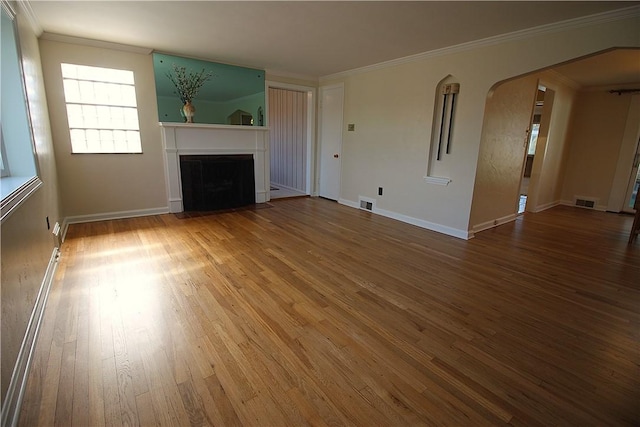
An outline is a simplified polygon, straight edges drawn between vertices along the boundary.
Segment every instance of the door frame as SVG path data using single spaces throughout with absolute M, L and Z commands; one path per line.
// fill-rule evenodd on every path
M 621 144 L 615 173 L 609 196 L 609 201 L 607 207 L 607 211 L 618 212 L 634 212 L 629 208 L 624 209 L 627 202 L 627 192 L 629 183 L 631 179 L 632 163 L 633 158 L 636 152 L 638 142 L 640 138 L 640 94 L 634 94 L 632 96 L 627 116 L 627 119 Z
M 340 162 L 340 183 L 339 187 L 341 187 L 342 167 L 343 164 L 342 159 L 342 146 L 344 138 L 343 132 L 344 120 L 344 82 L 334 84 L 319 86 L 319 104 L 321 104 L 323 99 L 323 94 L 325 90 L 329 90 L 339 88 L 342 90 L 343 102 L 343 109 L 340 127 L 341 129 L 340 152 L 338 153 L 341 159 Z M 318 144 L 317 167 L 318 173 L 316 179 L 316 185 L 318 196 L 320 192 L 320 185 L 322 169 L 321 161 L 322 161 L 321 155 L 322 151 L 322 132 L 323 110 L 322 106 L 320 106 L 318 116 Z M 339 194 L 337 201 L 340 201 L 341 194 Z
M 315 144 L 315 126 L 317 89 L 313 87 L 279 82 L 267 80 L 265 83 L 265 126 L 269 127 L 269 88 L 290 90 L 307 93 L 307 126 L 305 139 L 307 149 L 305 187 L 305 194 L 310 195 L 317 195 L 318 188 L 312 188 L 313 178 L 316 174 L 315 166 L 317 162 L 315 162 L 315 152 L 314 148 Z
M 520 213 L 520 199 L 523 182 L 525 178 L 524 175 L 528 158 L 528 154 L 532 137 L 538 99 L 538 93 L 541 91 L 545 93 L 545 97 L 548 89 L 546 85 L 542 83 L 539 78 L 533 100 L 530 119 L 528 127 L 526 131 L 524 146 L 524 157 L 523 155 L 518 192 L 516 203 L 516 215 L 521 215 L 527 212 L 527 206 L 530 210 L 533 205 L 530 189 L 528 190 L 526 202 L 523 211 Z M 539 176 L 537 173 L 535 181 L 533 178 L 533 165 L 532 163 L 529 179 L 528 189 L 536 188 L 539 180 Z M 541 129 L 542 117 L 545 113 L 544 96 L 543 99 L 543 103 L 539 110 L 540 114 L 539 130 Z M 536 143 L 536 149 L 533 156 L 534 162 L 538 153 L 538 146 Z M 546 114 L 550 114 L 550 109 L 547 104 Z M 537 200 L 537 193 L 534 193 L 536 197 Z M 548 134 L 548 126 L 546 130 Z
M 632 167 L 629 179 L 629 181 L 622 209 L 623 212 L 631 213 L 635 213 L 635 209 L 630 204 L 635 186 L 638 179 L 638 174 L 640 171 L 640 137 L 639 137 L 633 159 Z M 640 190 L 639 188 L 636 198 L 640 197 Z

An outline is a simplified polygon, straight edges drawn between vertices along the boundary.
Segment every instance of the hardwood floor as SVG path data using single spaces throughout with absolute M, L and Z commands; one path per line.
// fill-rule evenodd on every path
M 332 426 L 469 425 L 591 426 L 640 424 L 640 244 L 626 244 L 633 217 L 562 207 L 520 217 L 515 222 L 478 234 L 474 240 L 463 241 L 314 197 L 274 201 L 272 207 L 181 219 L 170 215 L 71 225 L 46 311 L 19 423 L 24 426 L 181 425 Z

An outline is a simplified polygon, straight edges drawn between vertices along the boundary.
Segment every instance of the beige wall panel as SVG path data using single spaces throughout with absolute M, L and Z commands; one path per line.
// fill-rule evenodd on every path
M 355 204 L 360 196 L 375 199 L 377 208 L 417 220 L 423 224 L 433 225 L 447 232 L 468 230 L 485 105 L 488 92 L 498 82 L 616 46 L 638 46 L 637 19 L 626 19 L 512 40 L 507 42 L 444 54 L 427 56 L 423 59 L 387 67 L 378 67 L 321 80 L 322 85 L 345 82 L 345 109 L 343 137 L 343 163 L 341 191 L 343 202 Z M 426 183 L 423 178 L 426 172 L 436 86 L 447 75 L 452 75 L 460 84 L 451 152 L 443 168 L 452 182 L 445 186 Z M 345 126 L 350 123 L 355 124 L 355 132 L 347 132 Z M 384 196 L 377 196 L 378 186 L 384 187 Z
M 619 152 L 617 165 L 610 192 L 607 210 L 614 212 L 618 212 L 625 209 L 629 209 L 628 191 L 636 152 L 640 143 L 640 93 L 636 93 L 630 96 L 630 107 L 628 111 L 626 124 Z
M 526 131 L 530 124 L 537 87 L 538 78 L 534 75 L 510 81 L 497 86 L 489 96 L 485 112 L 485 119 L 480 146 L 471 213 L 471 223 L 472 227 L 517 213 L 517 202 L 522 174 L 527 135 Z
M 569 144 L 567 136 L 570 126 L 572 113 L 575 100 L 575 91 L 555 79 L 552 73 L 540 73 L 540 84 L 548 88 L 545 96 L 541 127 L 546 129 L 543 137 L 538 139 L 535 158 L 532 172 L 529 197 L 527 204 L 527 211 L 540 211 L 560 202 L 564 179 L 565 165 L 569 155 Z
M 606 207 L 617 165 L 618 157 L 627 119 L 627 114 L 630 104 L 631 97 L 612 95 L 605 91 L 583 92 L 578 93 L 569 137 L 571 146 L 562 193 L 562 200 L 573 203 L 574 196 L 588 197 L 598 199 L 598 206 Z
M 148 55 L 102 48 L 84 46 L 41 39 L 40 45 L 58 168 L 64 217 L 79 216 L 152 209 L 166 208 L 167 204 L 161 137 L 158 118 L 152 58 Z M 136 87 L 139 120 L 143 154 L 71 154 L 71 149 L 60 67 L 60 63 L 68 63 L 129 70 L 133 70 Z
M 1 235 L 1 337 L 1 391 L 3 401 L 32 310 L 53 251 L 53 239 L 46 225 L 46 219 L 48 215 L 51 226 L 60 219 L 56 169 L 42 74 L 38 41 L 23 15 L 19 13 L 17 18 L 29 106 L 34 134 L 39 172 L 43 185 L 2 223 Z

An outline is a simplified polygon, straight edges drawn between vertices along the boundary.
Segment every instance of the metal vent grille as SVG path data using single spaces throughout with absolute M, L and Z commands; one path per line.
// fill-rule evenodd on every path
M 372 211 L 373 207 L 373 203 L 368 201 L 362 200 L 360 200 L 360 208 L 366 210 Z
M 359 208 L 370 212 L 375 212 L 376 208 L 376 199 L 363 196 L 359 196 L 358 198 L 359 204 Z
M 575 203 L 575 207 L 576 206 L 594 209 L 593 208 L 595 207 L 595 200 L 583 199 L 577 198 Z

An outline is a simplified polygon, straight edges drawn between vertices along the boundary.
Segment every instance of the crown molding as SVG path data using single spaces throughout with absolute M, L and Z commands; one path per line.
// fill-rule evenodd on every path
M 36 37 L 40 37 L 43 33 L 43 29 L 35 13 L 32 8 L 31 3 L 27 0 L 17 0 L 17 3 L 20 10 L 26 17 L 30 25 L 36 36 Z
M 621 9 L 553 23 L 477 40 L 395 59 L 363 67 L 319 77 L 320 83 L 349 76 L 373 71 L 427 59 L 471 50 L 484 47 L 531 38 L 537 36 L 599 24 L 627 19 L 640 17 L 640 5 Z
M 5 12 L 12 20 L 15 19 L 16 13 L 14 6 L 7 0 L 0 0 L 0 5 L 1 7 Z
M 148 55 L 152 53 L 154 49 L 142 47 L 110 42 L 65 35 L 45 32 L 43 32 L 39 39 L 66 43 L 101 48 L 124 51 L 127 52 Z

